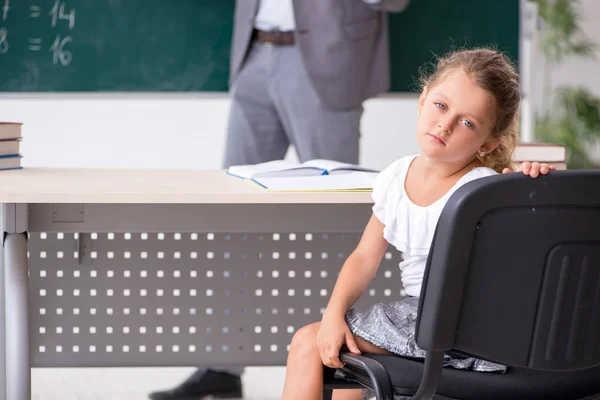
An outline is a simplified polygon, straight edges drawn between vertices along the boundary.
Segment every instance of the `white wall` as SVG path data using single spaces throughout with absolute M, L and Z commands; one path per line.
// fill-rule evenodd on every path
M 190 95 L 135 95 L 129 94 L 97 95 L 20 95 L 16 97 L 3 94 L 0 98 L 0 121 L 23 121 L 24 139 L 22 143 L 23 165 L 27 167 L 74 167 L 129 168 L 205 169 L 219 168 L 224 147 L 229 98 L 223 94 L 198 96 Z M 415 136 L 417 95 L 403 95 L 366 101 L 362 123 L 361 164 L 382 169 L 397 158 L 418 151 Z M 289 151 L 288 158 L 296 160 L 295 153 Z

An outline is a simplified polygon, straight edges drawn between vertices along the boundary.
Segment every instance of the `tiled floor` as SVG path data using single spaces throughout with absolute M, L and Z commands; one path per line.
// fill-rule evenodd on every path
M 32 400 L 146 400 L 149 392 L 171 387 L 177 384 L 187 377 L 195 369 L 191 368 L 121 368 L 39 369 L 32 369 Z M 244 391 L 244 400 L 271 400 L 280 399 L 285 373 L 285 367 L 248 367 L 243 375 Z

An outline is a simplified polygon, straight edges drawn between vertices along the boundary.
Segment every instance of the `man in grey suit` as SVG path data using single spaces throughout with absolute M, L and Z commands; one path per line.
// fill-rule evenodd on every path
M 410 0 L 237 0 L 230 65 L 231 104 L 223 166 L 258 163 L 284 158 L 289 146 L 293 145 L 300 161 L 322 158 L 357 164 L 359 160 L 360 120 L 363 111 L 362 102 L 389 89 L 390 81 L 387 21 L 387 12 L 399 12 L 405 9 Z M 154 400 L 196 400 L 208 395 L 219 397 L 242 397 L 241 370 L 199 369 L 182 384 L 171 390 L 152 393 L 149 397 Z
M 359 158 L 360 121 L 363 101 L 389 89 L 390 83 L 387 22 L 386 11 L 402 11 L 410 0 L 238 0 L 236 4 L 235 21 L 230 69 L 231 105 L 223 166 L 257 163 L 284 158 L 290 144 L 294 146 L 300 162 L 315 158 L 323 158 L 358 164 Z

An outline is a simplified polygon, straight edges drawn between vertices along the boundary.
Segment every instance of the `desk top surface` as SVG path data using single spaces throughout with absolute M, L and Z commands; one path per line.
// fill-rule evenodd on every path
M 220 204 L 235 203 L 347 203 L 372 203 L 370 192 L 268 192 L 250 182 L 228 175 L 222 170 L 160 170 L 138 169 L 87 169 L 51 168 L 25 168 L 21 170 L 0 171 L 0 203 L 141 203 L 146 204 L 159 203 L 163 204 L 204 203 L 216 203 Z

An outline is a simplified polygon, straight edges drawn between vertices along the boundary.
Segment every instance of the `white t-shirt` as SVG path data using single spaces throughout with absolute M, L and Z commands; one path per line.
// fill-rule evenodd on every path
M 268 31 L 274 30 L 285 31 L 293 31 L 295 28 L 294 12 L 293 7 L 292 0 L 261 0 L 254 22 L 254 27 L 261 30 Z
M 372 195 L 374 202 L 373 211 L 375 215 L 384 225 L 384 238 L 392 245 L 402 253 L 402 259 L 400 263 L 401 277 L 407 296 L 419 296 L 427 259 L 438 220 L 445 205 L 451 195 L 460 187 L 466 183 L 475 179 L 496 174 L 492 168 L 482 167 L 475 168 L 464 175 L 457 182 L 444 196 L 432 204 L 426 207 L 419 206 L 413 203 L 405 192 L 405 181 L 408 169 L 412 161 L 418 155 L 412 155 L 397 160 L 385 169 L 377 176 Z

